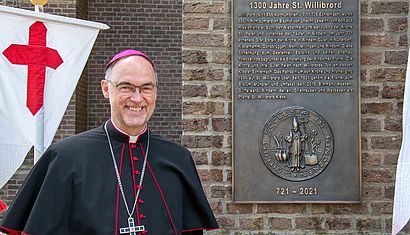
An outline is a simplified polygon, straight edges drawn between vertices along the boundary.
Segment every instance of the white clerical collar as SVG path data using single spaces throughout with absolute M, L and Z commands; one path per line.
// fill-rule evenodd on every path
M 111 122 L 116 130 L 125 135 L 129 137 L 129 143 L 136 143 L 140 135 L 141 136 L 147 129 L 147 125 L 146 124 L 143 130 L 140 134 L 133 136 L 130 135 L 125 132 L 116 126 L 114 122 L 113 122 L 111 117 Z

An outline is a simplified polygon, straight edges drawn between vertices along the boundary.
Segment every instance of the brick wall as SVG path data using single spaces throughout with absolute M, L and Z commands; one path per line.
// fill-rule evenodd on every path
M 404 85 L 407 57 L 408 37 L 409 1 L 383 1 L 361 0 L 361 92 L 363 195 L 362 203 L 358 204 L 236 204 L 232 202 L 231 188 L 232 166 L 231 139 L 232 135 L 231 120 L 231 73 L 230 43 L 231 0 L 225 0 L 183 0 L 183 7 L 183 135 L 183 144 L 192 150 L 207 194 L 222 229 L 222 234 L 313 234 L 321 233 L 354 234 L 388 234 L 391 230 L 391 226 L 395 173 L 397 160 L 401 143 L 401 121 Z M 410 234 L 410 225 L 401 234 Z M 217 232 L 210 232 L 207 234 L 220 234 Z
M 149 1 L 139 1 L 135 3 L 116 3 L 92 0 L 88 2 L 88 18 L 109 24 L 112 28 L 100 35 L 88 64 L 88 76 L 81 78 L 88 87 L 80 88 L 82 93 L 88 92 L 88 103 L 84 104 L 84 95 L 74 96 L 56 140 L 81 128 L 77 124 L 84 114 L 78 114 L 85 104 L 88 110 L 88 128 L 99 125 L 108 117 L 108 103 L 102 99 L 98 82 L 103 76 L 103 63 L 117 50 L 133 47 L 147 52 L 157 61 L 161 86 L 156 116 L 153 121 L 155 128 L 191 149 L 207 195 L 222 229 L 207 234 L 349 234 L 388 234 L 391 229 L 392 207 L 396 165 L 401 142 L 401 121 L 408 42 L 409 1 L 381 1 L 361 0 L 361 78 L 363 201 L 359 204 L 236 204 L 232 202 L 231 188 L 232 166 L 231 142 L 232 132 L 231 124 L 230 23 L 231 0 L 219 0 Z M 0 192 L 0 200 L 11 201 L 30 168 L 32 157 L 28 157 L 20 170 Z M 46 9 L 58 14 L 85 17 L 85 3 L 58 0 L 56 5 Z M 177 33 L 182 15 L 182 34 Z M 410 229 L 408 225 L 402 234 L 410 234 Z M 29 4 L 19 3 L 18 7 L 27 7 Z M 178 44 L 182 37 L 182 54 Z M 180 56 L 182 56 L 182 87 L 181 82 L 181 67 Z M 182 140 L 181 135 L 181 104 L 182 108 Z M 153 19 L 160 16 L 161 21 Z

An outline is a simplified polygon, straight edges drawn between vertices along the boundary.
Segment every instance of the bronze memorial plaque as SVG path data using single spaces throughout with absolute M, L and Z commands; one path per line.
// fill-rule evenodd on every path
M 233 194 L 235 202 L 271 202 L 286 203 L 323 202 L 359 202 L 361 197 L 360 133 L 359 36 L 359 0 L 289 1 L 263 1 L 235 0 L 232 4 L 232 62 L 233 110 Z

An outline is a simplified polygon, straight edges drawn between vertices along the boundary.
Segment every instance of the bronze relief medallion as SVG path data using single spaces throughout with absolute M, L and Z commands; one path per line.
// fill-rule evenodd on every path
M 266 122 L 262 130 L 259 142 L 259 149 L 262 160 L 268 169 L 277 176 L 286 180 L 293 181 L 302 181 L 310 179 L 320 174 L 330 162 L 332 158 L 334 150 L 334 140 L 332 131 L 326 120 L 316 112 L 302 107 L 287 107 L 273 114 Z

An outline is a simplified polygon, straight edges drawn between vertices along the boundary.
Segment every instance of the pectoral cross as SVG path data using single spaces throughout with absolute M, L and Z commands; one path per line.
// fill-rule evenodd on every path
M 137 232 L 141 232 L 145 230 L 145 228 L 142 224 L 142 226 L 135 226 L 134 221 L 135 220 L 131 217 L 129 218 L 128 219 L 128 227 L 120 228 L 120 234 L 124 234 L 137 235 L 136 231 Z

